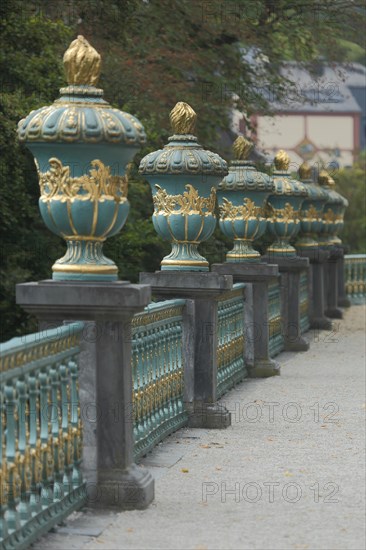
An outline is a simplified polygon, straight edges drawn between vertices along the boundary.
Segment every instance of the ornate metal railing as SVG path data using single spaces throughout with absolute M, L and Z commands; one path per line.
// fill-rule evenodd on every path
M 135 315 L 132 324 L 132 361 L 134 392 L 133 399 L 135 458 L 140 458 L 167 436 L 187 423 L 188 417 L 184 404 L 184 381 L 182 345 L 184 300 L 177 299 L 150 304 L 143 313 Z
M 359 254 L 355 255 L 345 255 L 345 281 L 346 293 L 352 304 L 364 304 L 366 301 L 366 254 Z
M 36 539 L 85 502 L 86 492 L 80 469 L 82 448 L 82 430 L 78 394 L 78 365 L 79 341 L 83 327 L 83 323 L 74 323 L 43 332 L 13 339 L 0 346 L 0 548 L 5 549 L 26 549 Z
M 281 306 L 281 298 L 280 285 L 279 281 L 277 281 L 268 285 L 268 305 L 269 327 L 269 348 L 270 356 L 273 357 L 279 354 L 284 348 L 284 340 L 282 327 Z
M 303 271 L 300 275 L 300 329 L 301 333 L 308 331 L 310 327 L 309 310 L 309 301 L 308 278 L 308 271 Z
M 233 290 L 221 295 L 218 300 L 218 359 L 217 382 L 217 393 L 219 397 L 222 395 L 247 376 L 247 372 L 244 357 L 244 349 L 245 343 L 244 336 L 245 332 L 244 323 L 244 298 L 243 294 L 244 284 L 238 283 L 233 286 Z

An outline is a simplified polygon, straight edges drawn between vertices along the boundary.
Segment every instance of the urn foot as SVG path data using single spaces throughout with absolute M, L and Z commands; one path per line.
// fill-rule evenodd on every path
M 295 256 L 297 255 L 296 250 L 295 248 L 286 241 L 282 240 L 277 240 L 279 241 L 276 241 L 268 248 L 266 252 L 269 257 L 282 257 Z
M 226 254 L 226 262 L 240 262 L 247 261 L 256 262 L 260 261 L 261 256 L 259 252 L 254 249 L 251 241 L 244 240 L 240 239 L 235 239 L 233 249 Z
M 172 252 L 161 261 L 161 270 L 169 270 L 204 271 L 209 271 L 209 265 L 206 259 L 198 253 L 198 242 L 179 242 L 177 241 L 172 243 Z
M 113 261 L 104 256 L 102 248 L 103 244 L 103 240 L 83 239 L 79 239 L 67 240 L 67 251 L 64 257 L 56 261 L 52 268 L 53 272 L 53 280 L 76 280 L 99 281 L 112 281 L 118 279 L 118 270 Z

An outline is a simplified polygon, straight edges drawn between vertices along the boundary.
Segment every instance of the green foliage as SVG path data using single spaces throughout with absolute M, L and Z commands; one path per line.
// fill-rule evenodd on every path
M 337 185 L 337 190 L 349 201 L 349 205 L 346 211 L 344 220 L 345 224 L 341 237 L 344 244 L 348 245 L 351 253 L 366 253 L 366 151 L 364 151 L 352 168 L 343 169 L 333 175 Z
M 0 194 L 0 210 L 2 234 L 1 248 L 0 289 L 1 341 L 23 332 L 32 326 L 25 312 L 15 306 L 15 283 L 50 277 L 50 267 L 55 259 L 61 255 L 63 248 L 60 240 L 46 229 L 38 211 L 39 186 L 32 155 L 17 143 L 16 129 L 18 121 L 32 110 L 52 100 L 63 83 L 61 59 L 62 53 L 70 39 L 70 32 L 62 23 L 54 22 L 32 15 L 23 2 L 7 2 L 2 5 L 0 63 L 1 82 L 0 95 L 0 173 L 1 177 Z

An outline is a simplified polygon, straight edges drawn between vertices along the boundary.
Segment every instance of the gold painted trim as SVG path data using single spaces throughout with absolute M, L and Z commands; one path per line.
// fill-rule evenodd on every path
M 69 240 L 74 241 L 86 241 L 105 242 L 106 238 L 102 236 L 101 237 L 93 236 L 70 235 L 66 235 L 62 237 L 67 241 Z
M 289 253 L 287 252 L 295 253 L 293 252 L 295 251 L 290 248 L 273 248 L 271 247 L 267 249 L 267 252 L 284 252 Z
M 74 264 L 75 265 L 65 264 L 59 264 L 55 263 L 52 267 L 52 272 L 59 272 L 82 273 L 110 274 L 114 274 L 118 272 L 117 266 L 96 265 Z
M 77 235 L 77 232 L 72 219 L 71 210 L 71 205 L 70 201 L 67 201 L 67 207 L 68 219 L 69 223 L 74 235 Z M 48 201 L 48 205 L 50 205 L 50 201 Z
M 198 265 L 199 266 L 207 266 L 210 264 L 206 261 L 194 260 L 187 260 L 189 261 L 181 260 L 163 260 L 160 265 L 179 265 L 194 266 Z
M 228 252 L 226 255 L 227 258 L 244 258 L 242 259 L 254 258 L 252 259 L 260 258 L 260 254 L 240 254 L 232 253 Z

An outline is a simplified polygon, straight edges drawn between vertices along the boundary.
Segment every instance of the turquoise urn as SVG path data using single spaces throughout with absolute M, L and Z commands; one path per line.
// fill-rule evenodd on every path
M 288 155 L 285 151 L 281 150 L 276 155 L 274 160 L 275 168 L 273 175 L 273 182 L 274 188 L 267 201 L 267 217 L 268 231 L 275 240 L 267 249 L 267 253 L 276 256 L 296 256 L 296 250 L 289 242 L 295 239 L 300 229 L 300 213 L 303 201 L 307 195 L 306 187 L 300 182 L 292 178 L 289 171 L 290 159 Z
M 317 184 L 313 182 L 311 175 L 311 166 L 305 161 L 299 168 L 298 172 L 299 176 L 299 180 L 303 183 L 307 191 L 307 198 L 303 201 L 300 216 L 300 229 L 299 238 L 296 243 L 296 248 L 300 250 L 315 249 L 319 247 L 317 236 L 321 229 L 322 225 L 323 209 L 328 196 L 324 189 Z
M 198 245 L 211 237 L 216 225 L 215 207 L 216 203 L 216 189 L 219 183 L 227 173 L 227 164 L 220 156 L 203 148 L 193 134 L 196 120 L 196 112 L 187 104 L 179 101 L 169 115 L 174 134 L 168 140 L 168 144 L 162 149 L 148 154 L 141 160 L 139 172 L 150 183 L 154 204 L 153 223 L 156 231 L 162 238 L 171 242 L 172 252 L 161 261 L 161 270 L 207 271 L 209 268 L 207 260 L 198 252 Z
M 68 85 L 60 90 L 60 97 L 53 104 L 31 112 L 18 126 L 18 138 L 32 151 L 38 171 L 40 190 L 39 208 L 43 219 L 48 228 L 67 242 L 67 253 L 53 265 L 53 280 L 116 280 L 119 276 L 114 262 L 104 256 L 102 248 L 105 240 L 119 232 L 125 223 L 129 212 L 129 204 L 127 198 L 127 186 L 126 165 L 131 161 L 137 151 L 147 140 L 143 126 L 135 117 L 112 107 L 103 99 L 103 90 L 96 87 L 100 72 L 101 62 L 100 54 L 80 35 L 70 46 L 63 56 Z
M 344 215 L 346 208 L 348 205 L 348 201 L 334 189 L 335 185 L 335 181 L 326 170 L 322 170 L 319 174 L 318 181 L 320 185 L 327 195 L 327 198 L 324 207 L 319 239 L 319 245 L 326 248 L 342 244 L 342 240 L 338 237 L 338 233 L 343 229 L 344 223 Z
M 234 142 L 233 147 L 235 158 L 230 164 L 228 174 L 218 186 L 219 222 L 220 228 L 223 234 L 234 241 L 234 248 L 226 254 L 226 262 L 260 261 L 260 253 L 253 248 L 253 242 L 265 233 L 267 225 L 267 220 L 265 216 L 265 208 L 266 200 L 273 189 L 273 181 L 267 174 L 257 171 L 253 162 L 247 160 L 254 145 L 240 135 Z

